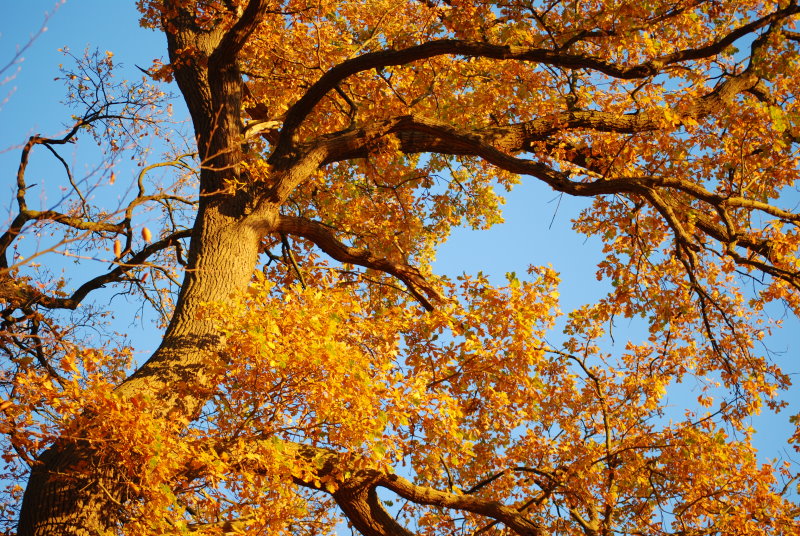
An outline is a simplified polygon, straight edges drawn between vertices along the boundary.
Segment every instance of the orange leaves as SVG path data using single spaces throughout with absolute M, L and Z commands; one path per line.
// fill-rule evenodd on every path
M 231 44 L 212 52 L 214 37 L 232 26 L 249 1 L 140 2 L 144 23 L 170 31 L 174 64 L 150 70 L 165 79 L 174 69 L 199 85 L 192 114 L 200 137 L 245 153 L 244 159 L 219 168 L 205 160 L 199 173 L 204 193 L 184 287 L 163 353 L 149 364 L 160 391 L 124 398 L 118 393 L 128 355 L 71 349 L 46 362 L 42 352 L 18 342 L 10 399 L 0 404 L 0 425 L 26 462 L 57 437 L 81 440 L 98 454 L 82 470 L 116 465 L 124 487 L 142 501 L 129 504 L 127 533 L 230 532 L 232 519 L 248 532 L 295 533 L 307 517 L 314 533 L 332 530 L 329 497 L 363 468 L 380 474 L 401 463 L 414 479 L 460 497 L 482 497 L 528 517 L 546 533 L 663 534 L 667 517 L 680 532 L 777 533 L 790 525 L 791 506 L 775 490 L 774 470 L 756 464 L 747 419 L 788 385 L 788 377 L 754 350 L 770 326 L 763 305 L 778 298 L 800 310 L 796 287 L 800 220 L 776 200 L 797 184 L 797 51 L 772 5 L 762 2 L 605 1 L 493 3 L 293 0 L 272 5 L 234 63 L 247 73 L 243 110 L 263 136 L 240 138 L 238 112 L 219 103 L 240 103 L 236 68 L 219 75 L 213 63 Z M 510 272 L 500 287 L 483 274 L 441 282 L 450 299 L 428 315 L 407 307 L 408 298 L 378 263 L 364 261 L 362 271 L 328 262 L 309 242 L 297 241 L 300 262 L 289 256 L 290 241 L 276 232 L 275 218 L 307 218 L 350 245 L 398 266 L 415 265 L 427 279 L 436 249 L 461 224 L 483 229 L 502 221 L 502 190 L 510 191 L 521 169 L 565 194 L 595 196 L 574 227 L 604 241 L 597 276 L 611 287 L 607 296 L 560 319 L 558 277 L 550 268 L 534 268 L 524 277 Z M 226 294 L 244 284 L 253 265 L 242 264 L 238 280 L 213 260 L 213 240 L 246 227 L 250 258 L 281 241 L 284 257 L 272 255 L 244 294 Z M 423 532 L 480 533 L 494 526 L 487 518 L 409 505 L 397 512 Z M 103 84 L 65 72 L 78 101 L 93 102 Z M 132 94 L 146 110 L 160 101 L 151 87 L 116 86 L 124 104 Z M 102 111 L 112 151 L 129 141 L 116 115 Z M 148 197 L 140 180 L 138 202 L 162 201 L 171 224 L 182 227 L 183 217 L 164 196 Z M 744 290 L 738 277 L 762 272 L 773 278 L 760 294 Z M 164 420 L 153 419 L 160 396 L 175 404 Z M 218 290 L 226 303 L 208 303 L 198 319 L 191 310 Z M 286 152 L 267 163 L 284 124 Z M 686 413 L 664 413 L 675 397 L 687 398 Z M 40 317 L 7 315 L 3 322 L 36 325 Z M 143 263 L 116 238 L 112 253 Z M 108 56 L 90 58 L 99 74 L 114 66 Z M 214 354 L 196 354 L 195 340 L 210 341 Z M 210 175 L 230 181 L 222 191 L 205 183 Z M 86 217 L 96 212 L 73 184 Z M 613 333 L 620 320 L 631 326 L 626 334 Z M 196 409 L 180 409 L 197 392 Z M 140 237 L 149 244 L 154 236 L 144 227 Z M 185 258 L 174 236 L 177 261 Z
M 207 314 L 218 319 L 226 338 L 226 362 L 220 398 L 211 416 L 214 433 L 223 437 L 232 426 L 243 436 L 294 438 L 298 435 L 313 443 L 362 454 L 379 467 L 410 455 L 419 474 L 429 475 L 444 458 L 453 471 L 470 466 L 481 452 L 489 455 L 490 437 L 502 445 L 508 441 L 508 433 L 526 419 L 536 415 L 546 387 L 534 370 L 544 360 L 540 341 L 552 318 L 557 298 L 555 273 L 548 269 L 536 269 L 534 282 L 522 281 L 509 274 L 509 286 L 502 290 L 490 288 L 484 279 L 462 281 L 464 305 L 456 304 L 423 316 L 392 306 L 372 315 L 347 288 L 280 292 L 263 280 L 252 285 L 240 302 L 209 306 Z
M 325 294 L 310 290 L 301 294 L 288 294 L 278 299 L 270 297 L 271 285 L 263 283 L 252 287 L 243 304 L 234 309 L 216 309 L 226 335 L 228 355 L 235 356 L 227 367 L 225 384 L 225 412 L 232 412 L 226 419 L 235 420 L 250 412 L 251 425 L 271 434 L 286 433 L 291 430 L 300 430 L 322 442 L 357 449 L 380 438 L 386 425 L 385 400 L 393 395 L 388 391 L 397 334 L 390 327 L 391 312 L 380 318 L 364 318 L 356 301 L 346 293 L 340 293 L 336 300 L 332 289 Z M 369 334 L 365 339 L 363 329 Z

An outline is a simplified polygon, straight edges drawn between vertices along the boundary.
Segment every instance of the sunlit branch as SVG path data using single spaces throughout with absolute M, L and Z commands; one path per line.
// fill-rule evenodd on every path
M 209 67 L 212 71 L 226 69 L 230 64 L 235 63 L 237 55 L 246 42 L 263 18 L 266 12 L 266 8 L 269 4 L 269 0 L 250 0 L 238 20 L 225 34 L 209 58 Z
M 50 309 L 75 309 L 86 297 L 89 293 L 102 287 L 107 284 L 123 280 L 130 269 L 142 266 L 149 257 L 163 250 L 176 245 L 179 240 L 191 237 L 191 229 L 176 232 L 165 238 L 147 246 L 137 253 L 131 256 L 124 262 L 118 263 L 116 267 L 110 271 L 85 282 L 68 298 L 58 298 L 50 296 L 39 290 L 23 282 L 19 282 L 7 277 L 0 277 L 0 297 L 8 301 L 13 307 L 37 305 Z
M 444 492 L 425 486 L 417 485 L 398 475 L 368 468 L 355 471 L 345 477 L 353 460 L 347 461 L 348 455 L 309 445 L 283 442 L 283 452 L 294 456 L 306 466 L 315 468 L 311 475 L 304 471 L 292 474 L 293 481 L 298 485 L 330 493 L 349 518 L 364 536 L 412 536 L 410 532 L 399 524 L 386 511 L 377 495 L 377 488 L 382 487 L 416 504 L 471 512 L 500 522 L 520 536 L 542 536 L 542 531 L 538 526 L 524 516 L 520 509 L 507 506 L 497 501 L 481 497 Z M 246 454 L 256 447 L 252 444 L 234 446 L 220 445 L 217 450 L 222 451 L 248 469 L 257 473 L 262 469 Z M 332 487 L 321 486 L 322 481 L 334 483 Z
M 489 43 L 454 39 L 433 41 L 399 50 L 390 49 L 365 54 L 343 62 L 330 69 L 288 110 L 272 160 L 276 164 L 289 153 L 296 141 L 296 131 L 305 119 L 326 94 L 352 75 L 372 69 L 403 65 L 416 61 L 443 55 L 523 61 L 571 69 L 591 69 L 618 79 L 638 79 L 652 77 L 663 71 L 665 67 L 679 63 L 711 57 L 719 53 L 732 43 L 750 33 L 800 12 L 800 7 L 791 4 L 787 7 L 735 29 L 720 39 L 703 47 L 678 51 L 635 65 L 618 64 L 598 57 L 582 54 L 567 53 L 563 51 L 510 45 L 497 45 Z
M 323 251 L 338 261 L 374 269 L 393 275 L 405 283 L 411 294 L 428 310 L 433 310 L 433 305 L 430 300 L 440 301 L 444 299 L 437 289 L 428 283 L 423 275 L 415 268 L 409 265 L 374 256 L 367 250 L 347 246 L 337 239 L 333 230 L 317 222 L 299 217 L 281 215 L 278 219 L 276 231 L 302 237 L 311 241 Z

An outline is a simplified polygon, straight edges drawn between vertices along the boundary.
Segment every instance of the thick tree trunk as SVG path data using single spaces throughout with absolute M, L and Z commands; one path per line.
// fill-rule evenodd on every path
M 38 458 L 39 465 L 34 467 L 25 493 L 18 528 L 18 535 L 93 535 L 112 525 L 119 513 L 102 489 L 109 489 L 113 492 L 113 475 L 74 475 L 68 480 L 58 476 L 69 474 L 70 470 L 80 463 L 92 459 L 91 448 L 84 442 L 58 442 L 52 446 Z
M 193 261 L 188 269 L 174 316 L 160 347 L 148 361 L 117 390 L 125 397 L 142 394 L 159 401 L 156 418 L 178 415 L 191 420 L 207 398 L 203 395 L 212 385 L 211 374 L 219 341 L 208 319 L 199 318 L 197 313 L 202 302 L 226 300 L 231 294 L 246 288 L 255 267 L 259 237 L 254 230 L 237 222 L 235 217 L 224 215 L 215 207 L 207 207 L 199 214 L 191 249 Z M 124 489 L 118 485 L 120 474 L 115 470 L 113 459 L 100 459 L 88 443 L 63 440 L 56 443 L 41 455 L 31 475 L 24 497 L 18 529 L 18 535 L 94 535 L 114 525 L 118 518 L 119 508 L 117 504 L 125 502 Z M 192 389 L 178 391 L 171 386 L 188 385 Z
M 239 183 L 239 166 L 241 155 L 241 78 L 235 63 L 235 51 L 221 50 L 220 43 L 233 49 L 242 36 L 233 32 L 223 35 L 219 30 L 199 31 L 189 13 L 184 13 L 172 21 L 173 31 L 167 33 L 171 61 L 176 62 L 176 51 L 189 49 L 199 51 L 193 58 L 181 58 L 175 74 L 193 119 L 201 164 L 200 183 L 200 206 L 194 226 L 187 270 L 173 316 L 160 346 L 149 360 L 116 390 L 124 397 L 143 395 L 158 402 L 153 417 L 190 420 L 196 416 L 213 388 L 213 371 L 220 342 L 210 320 L 197 314 L 204 303 L 227 300 L 233 294 L 246 288 L 256 265 L 261 235 L 265 230 L 263 213 L 260 226 L 254 227 L 247 220 L 253 202 L 245 192 L 227 193 L 226 182 Z M 94 535 L 102 533 L 120 523 L 121 506 L 126 501 L 125 488 L 119 484 L 123 472 L 107 452 L 100 454 L 86 441 L 65 439 L 56 442 L 40 456 L 32 472 L 24 496 L 18 528 L 18 536 L 73 535 Z M 253 2 L 250 10 L 252 18 L 263 9 L 258 2 Z M 233 28 L 239 32 L 253 31 L 255 17 L 247 29 Z M 276 221 L 276 211 L 265 220 Z M 189 386 L 180 391 L 175 386 Z

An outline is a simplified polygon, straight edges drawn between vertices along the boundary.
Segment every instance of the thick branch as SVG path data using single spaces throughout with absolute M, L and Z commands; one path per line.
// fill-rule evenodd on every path
M 487 498 L 444 492 L 425 486 L 417 485 L 398 475 L 372 469 L 351 470 L 354 461 L 351 456 L 326 449 L 309 445 L 285 442 L 282 452 L 292 455 L 303 469 L 292 473 L 293 482 L 301 486 L 331 493 L 346 515 L 364 536 L 412 536 L 409 531 L 397 523 L 382 506 L 376 492 L 377 487 L 383 487 L 416 504 L 459 510 L 481 515 L 502 523 L 521 536 L 541 536 L 541 529 L 527 518 L 517 509 Z M 220 446 L 217 450 L 226 452 L 232 460 L 241 460 L 242 469 L 258 472 L 263 471 L 249 454 L 259 449 L 252 443 L 240 443 L 236 447 Z M 333 483 L 333 487 L 323 486 L 322 482 Z
M 409 63 L 438 56 L 449 55 L 490 59 L 523 61 L 570 69 L 590 69 L 618 79 L 640 79 L 657 75 L 667 66 L 683 62 L 712 57 L 740 38 L 761 28 L 799 12 L 800 8 L 794 4 L 735 29 L 720 39 L 706 46 L 678 51 L 635 65 L 620 64 L 599 57 L 582 54 L 572 54 L 554 50 L 510 45 L 499 45 L 483 42 L 452 39 L 432 41 L 399 50 L 389 49 L 365 54 L 338 64 L 329 70 L 288 110 L 274 155 L 274 164 L 289 153 L 294 143 L 297 129 L 325 95 L 347 78 L 361 72 Z
M 497 148 L 488 133 L 502 135 L 500 130 L 465 131 L 440 122 L 417 116 L 402 116 L 367 128 L 345 132 L 319 142 L 329 155 L 325 163 L 367 156 L 372 151 L 370 142 L 381 135 L 395 134 L 400 139 L 400 150 L 409 153 L 431 152 L 479 157 L 489 163 L 512 173 L 534 176 L 559 191 L 578 196 L 590 196 L 626 192 L 642 193 L 640 186 L 629 180 L 598 180 L 591 182 L 579 182 L 571 180 L 569 174 L 533 160 L 517 157 Z M 515 152 L 524 151 L 525 136 L 514 137 L 518 146 L 503 148 Z M 510 136 L 500 140 L 506 142 L 513 140 Z
M 263 19 L 269 0 L 250 0 L 247 6 L 238 20 L 224 35 L 209 58 L 209 69 L 223 69 L 235 62 L 239 52 L 245 44 L 247 40 Z
M 616 186 L 609 188 L 598 183 L 581 183 L 570 181 L 567 175 L 536 162 L 511 155 L 530 149 L 531 143 L 545 138 L 552 133 L 566 129 L 586 128 L 603 132 L 631 133 L 652 131 L 665 127 L 664 112 L 659 110 L 626 114 L 617 114 L 600 111 L 580 110 L 566 112 L 536 119 L 530 122 L 485 128 L 469 131 L 419 116 L 400 116 L 356 129 L 340 132 L 319 140 L 315 145 L 324 146 L 327 153 L 324 163 L 366 157 L 377 139 L 390 134 L 396 135 L 400 141 L 401 150 L 408 153 L 432 152 L 480 157 L 492 164 L 513 173 L 535 176 L 560 191 L 574 195 L 596 195 L 604 193 L 619 193 Z M 755 86 L 759 81 L 749 68 L 744 73 L 730 78 L 708 93 L 670 111 L 680 120 L 698 120 L 716 111 L 723 109 L 734 96 Z
M 306 445 L 296 447 L 298 456 L 320 468 L 320 473 L 315 477 L 328 476 L 335 478 L 339 484 L 339 489 L 348 490 L 343 494 L 338 491 L 333 495 L 354 495 L 354 490 L 359 488 L 363 491 L 383 487 L 410 501 L 420 504 L 465 511 L 485 516 L 501 522 L 518 534 L 525 536 L 537 536 L 541 534 L 540 529 L 516 509 L 506 506 L 499 502 L 479 497 L 444 492 L 425 486 L 417 485 L 398 475 L 374 470 L 362 470 L 347 478 L 340 478 L 348 469 L 345 462 L 340 461 L 337 453 Z M 297 483 L 310 487 L 316 487 L 314 483 L 295 477 Z

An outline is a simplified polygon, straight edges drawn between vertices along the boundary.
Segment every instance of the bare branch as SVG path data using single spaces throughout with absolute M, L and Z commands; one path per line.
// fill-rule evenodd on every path
M 50 309 L 75 309 L 85 298 L 89 293 L 107 284 L 122 280 L 131 268 L 142 266 L 150 256 L 169 247 L 175 246 L 179 240 L 190 237 L 192 230 L 183 230 L 175 233 L 146 247 L 123 263 L 119 263 L 115 268 L 104 274 L 91 279 L 83 284 L 68 298 L 54 298 L 22 282 L 13 280 L 4 272 L 0 272 L 0 297 L 15 306 L 27 306 L 38 305 Z

